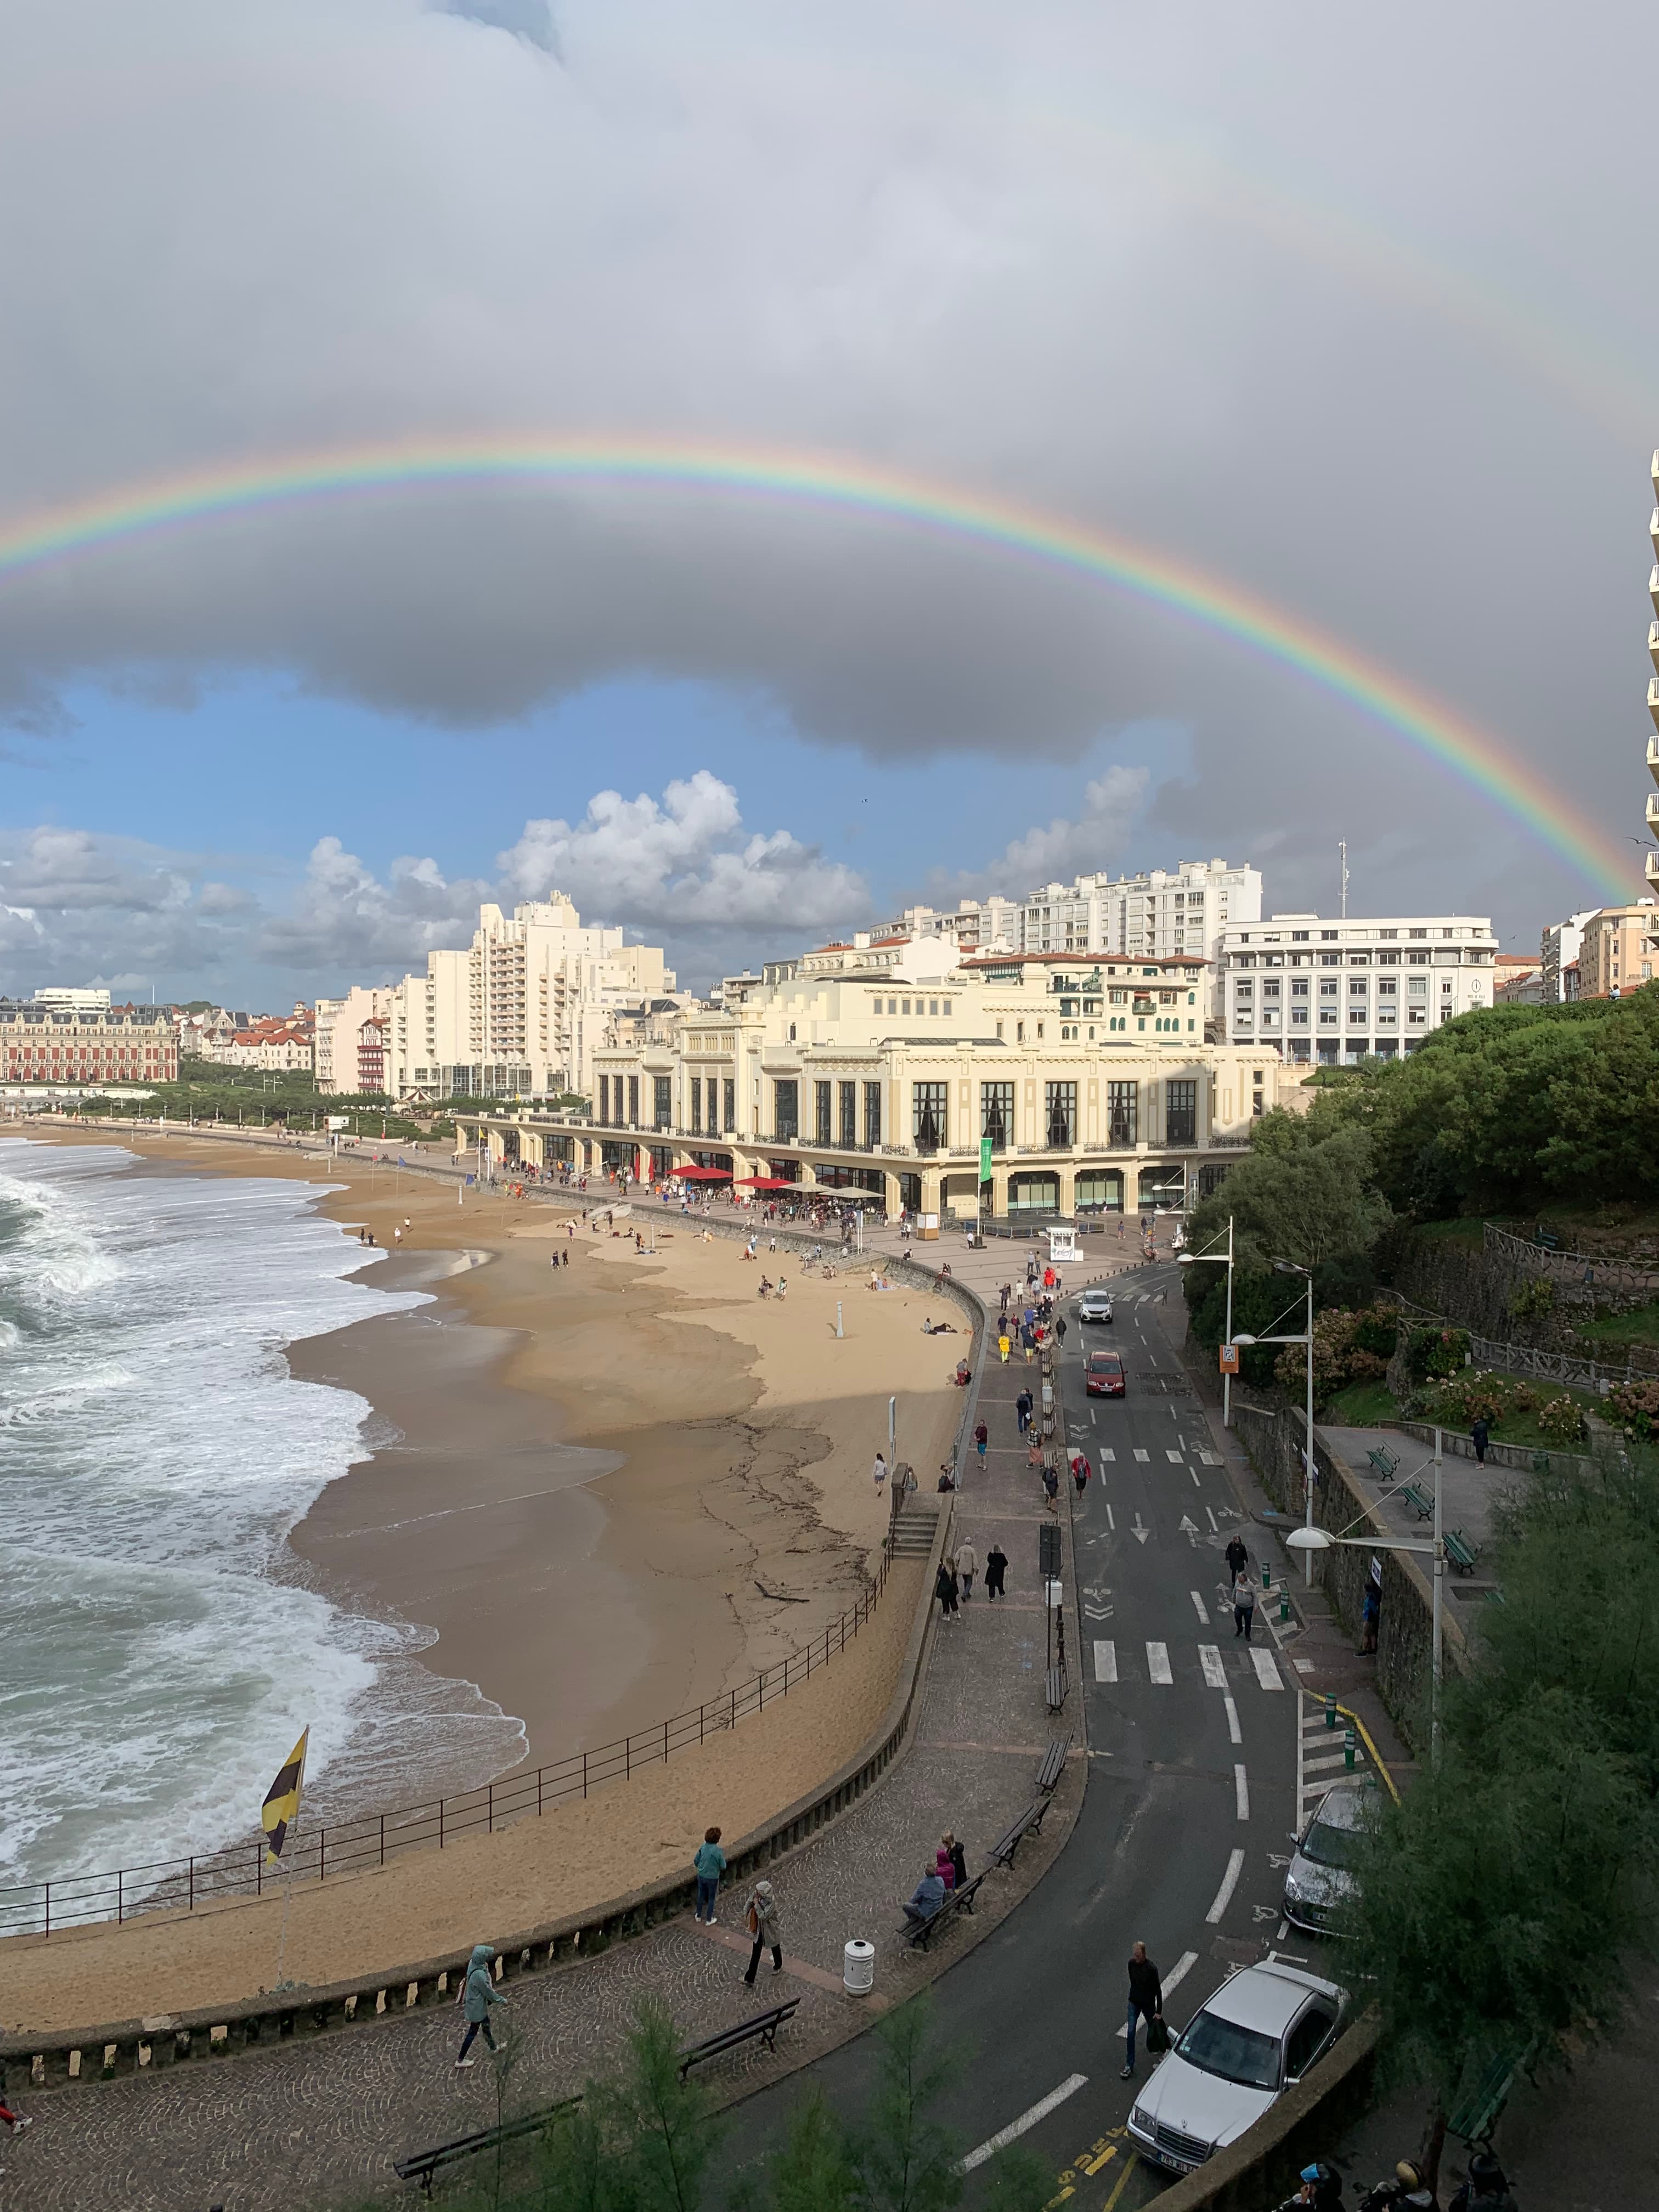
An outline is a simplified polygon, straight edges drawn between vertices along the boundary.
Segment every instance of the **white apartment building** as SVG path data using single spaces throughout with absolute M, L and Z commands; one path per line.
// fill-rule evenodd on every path
M 994 894 L 983 902 L 963 898 L 954 910 L 938 910 L 923 904 L 906 908 L 896 919 L 870 933 L 875 937 L 902 940 L 937 939 L 953 944 L 962 953 L 1021 950 L 1021 909 L 1018 902 Z
M 1391 1058 L 1410 1051 L 1445 1021 L 1492 1003 L 1498 943 L 1488 918 L 1455 915 L 1376 920 L 1328 919 L 1308 914 L 1285 914 L 1244 927 L 1233 924 L 1223 932 L 1221 979 L 1228 1042 L 1276 1049 L 1284 1060 L 1349 1065 L 1369 1054 Z
M 429 953 L 426 970 L 380 990 L 355 989 L 345 1000 L 318 1000 L 317 1065 L 319 1087 L 341 1094 L 359 1091 L 380 1054 L 385 1086 L 390 1096 L 546 1096 L 591 1089 L 593 1054 L 607 1042 L 615 1017 L 674 994 L 676 981 L 660 947 L 624 944 L 621 927 L 584 927 L 572 902 L 556 892 L 548 901 L 521 903 L 508 916 L 495 904 L 483 905 L 471 947 Z
M 1567 971 L 1577 963 L 1583 948 L 1584 930 L 1599 909 L 1587 909 L 1573 914 L 1563 923 L 1545 927 L 1540 942 L 1543 1003 L 1564 1003 L 1568 997 Z
M 1649 586 L 1653 617 L 1650 625 L 1648 645 L 1654 672 L 1649 681 L 1648 704 L 1655 733 L 1648 738 L 1646 761 L 1655 783 L 1659 785 L 1659 450 L 1655 451 L 1651 465 L 1655 501 L 1650 526 L 1654 560 Z M 1659 839 L 1659 792 L 1649 793 L 1646 810 L 1646 826 L 1650 836 Z M 1659 850 L 1650 850 L 1645 856 L 1645 877 L 1651 890 L 1659 895 Z

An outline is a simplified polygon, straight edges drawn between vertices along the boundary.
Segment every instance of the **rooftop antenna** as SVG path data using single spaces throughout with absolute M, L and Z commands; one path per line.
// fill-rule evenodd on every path
M 1346 840 L 1341 840 L 1338 842 L 1340 863 L 1340 918 L 1346 921 L 1349 876 L 1346 860 Z

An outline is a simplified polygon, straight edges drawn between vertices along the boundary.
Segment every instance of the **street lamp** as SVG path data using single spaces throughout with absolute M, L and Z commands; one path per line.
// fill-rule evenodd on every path
M 1314 1523 L 1315 1455 L 1313 1443 L 1314 1421 L 1314 1347 L 1312 1271 L 1283 1258 L 1273 1261 L 1274 1272 L 1304 1277 L 1306 1284 L 1307 1322 L 1304 1333 L 1259 1337 L 1243 1334 L 1232 1340 L 1240 1346 L 1255 1344 L 1301 1344 L 1304 1348 L 1306 1375 L 1304 1461 L 1304 1528 L 1311 1532 Z M 1319 1547 L 1304 1544 L 1294 1547 L 1304 1551 L 1304 1579 L 1309 1585 L 1312 1579 L 1312 1550 Z
M 1229 1216 L 1225 1253 L 1211 1250 L 1202 1254 L 1182 1253 L 1177 1264 L 1185 1265 L 1207 1262 L 1224 1265 L 1226 1269 L 1226 1308 L 1224 1342 L 1232 1344 L 1232 1303 L 1234 1255 L 1234 1218 Z M 1223 1370 L 1224 1401 L 1224 1427 L 1231 1428 L 1231 1370 Z
M 1340 1546 L 1431 1555 L 1432 1559 L 1431 1598 L 1431 1759 L 1437 1764 L 1441 1742 L 1440 1705 L 1443 1673 L 1443 1607 L 1446 1559 L 1442 1522 L 1441 1485 L 1443 1462 L 1441 1429 L 1434 1429 L 1434 1534 L 1431 1540 L 1371 1536 L 1356 1537 L 1345 1533 L 1335 1536 L 1311 1524 L 1291 1531 L 1285 1540 L 1288 1548 L 1303 1552 L 1310 1575 L 1314 1554 Z

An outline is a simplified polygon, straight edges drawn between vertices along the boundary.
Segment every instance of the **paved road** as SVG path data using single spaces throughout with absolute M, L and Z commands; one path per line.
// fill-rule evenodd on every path
M 995 1933 L 937 1983 L 934 1999 L 964 2062 L 940 2116 L 965 2143 L 976 2144 L 1023 2117 L 1078 2074 L 1087 2079 L 1030 2127 L 1023 2139 L 1052 2166 L 1074 2212 L 1137 2212 L 1164 2185 L 1129 2156 L 1122 2133 L 1135 2086 L 1120 2080 L 1127 1949 L 1143 1939 L 1172 1988 L 1167 2012 L 1178 2027 L 1236 1965 L 1262 1957 L 1278 1938 L 1280 1870 L 1296 1813 L 1297 1676 L 1256 1618 L 1261 1665 L 1236 1637 L 1225 1596 L 1224 1543 L 1243 1520 L 1203 1414 L 1144 1299 L 1180 1293 L 1167 1266 L 1123 1278 L 1115 1324 L 1084 1330 L 1073 1318 L 1061 1369 L 1067 1436 L 1088 1450 L 1097 1473 L 1073 1511 L 1086 1647 L 1072 1670 L 1085 1715 L 1092 1769 L 1082 1815 L 1048 1875 Z M 779 2141 L 799 2082 L 767 2089 L 736 2113 L 731 2161 L 743 2164 Z M 872 2052 L 866 2038 L 823 2060 L 813 2074 L 837 2104 L 855 2111 L 867 2085 Z M 1124 1352 L 1129 1382 L 1125 1401 L 1086 1398 L 1083 1352 L 1109 1343 Z M 1292 1939 L 1279 1954 L 1306 1957 L 1309 1946 Z M 1222 1901 L 1237 1851 L 1243 1857 Z

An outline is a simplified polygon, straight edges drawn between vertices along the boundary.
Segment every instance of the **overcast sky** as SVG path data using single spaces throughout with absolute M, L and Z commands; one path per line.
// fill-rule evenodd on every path
M 0 7 L 1 525 L 151 478 L 403 436 L 651 437 L 811 450 L 1021 502 L 1197 566 L 1330 633 L 1478 724 L 1620 842 L 1639 833 L 1646 790 L 1649 459 L 1659 436 L 1652 149 L 1659 17 L 1645 6 L 1145 7 L 627 0 L 80 0 L 75 8 Z M 0 987 L 86 981 L 269 1006 L 389 975 L 468 933 L 477 899 L 569 890 L 587 917 L 663 939 L 688 981 L 929 898 L 1212 854 L 1261 866 L 1274 907 L 1330 906 L 1346 835 L 1356 908 L 1490 911 L 1514 944 L 1605 893 L 1499 805 L 1365 715 L 1240 646 L 1105 586 L 907 523 L 684 488 L 500 486 L 319 501 L 147 535 L 0 579 Z

